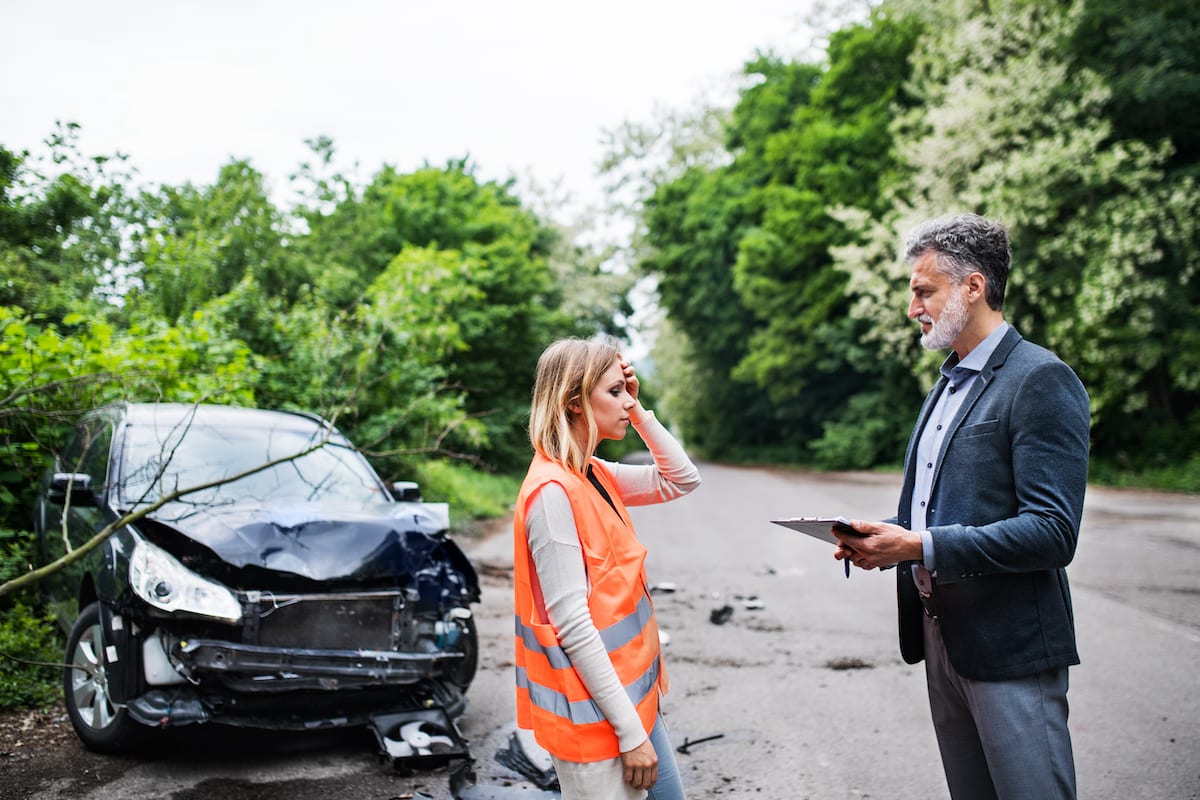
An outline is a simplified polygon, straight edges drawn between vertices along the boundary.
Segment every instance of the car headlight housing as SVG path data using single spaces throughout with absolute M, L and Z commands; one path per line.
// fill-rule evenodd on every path
M 186 612 L 237 624 L 242 618 L 242 607 L 236 596 L 231 590 L 217 582 L 204 578 L 187 568 L 166 551 L 144 540 L 139 540 L 135 545 L 129 561 L 129 581 L 134 592 L 150 605 L 168 612 Z

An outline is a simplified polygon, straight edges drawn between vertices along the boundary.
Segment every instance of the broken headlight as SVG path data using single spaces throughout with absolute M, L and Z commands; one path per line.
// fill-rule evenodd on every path
M 170 612 L 185 612 L 235 623 L 242 619 L 242 608 L 235 594 L 223 585 L 194 573 L 164 550 L 144 540 L 138 540 L 129 561 L 129 581 L 134 592 L 152 606 Z

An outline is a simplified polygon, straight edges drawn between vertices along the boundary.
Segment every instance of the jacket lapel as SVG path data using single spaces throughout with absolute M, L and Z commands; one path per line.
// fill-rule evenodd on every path
M 1022 338 L 1012 325 L 973 382 L 967 397 L 950 423 L 938 454 L 937 465 L 933 479 L 933 486 L 937 485 L 942 465 L 945 461 L 945 454 L 958 430 L 988 386 L 992 384 L 997 370 L 1002 368 L 1012 350 Z M 927 409 L 922 422 L 922 429 L 928 414 Z M 947 382 L 943 376 L 942 382 Z

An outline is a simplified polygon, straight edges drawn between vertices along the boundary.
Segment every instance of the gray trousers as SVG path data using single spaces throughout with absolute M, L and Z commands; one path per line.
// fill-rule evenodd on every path
M 937 621 L 926 617 L 924 630 L 926 671 L 930 708 L 951 797 L 957 800 L 1025 800 L 1029 798 L 1075 800 L 1076 786 L 1072 748 L 1068 726 L 1068 669 L 1064 667 L 1013 680 L 981 681 L 960 677 L 950 664 Z

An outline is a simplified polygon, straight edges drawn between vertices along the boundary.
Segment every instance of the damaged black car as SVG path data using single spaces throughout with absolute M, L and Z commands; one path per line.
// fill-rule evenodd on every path
M 43 559 L 49 562 L 112 528 L 100 546 L 46 580 L 48 598 L 69 631 L 64 674 L 65 703 L 74 729 L 89 749 L 107 753 L 129 750 L 159 728 L 207 722 L 279 730 L 303 730 L 352 725 L 371 725 L 388 753 L 424 755 L 461 747 L 453 722 L 466 708 L 466 691 L 476 672 L 478 639 L 470 608 L 481 596 L 477 577 L 467 557 L 448 535 L 449 513 L 446 503 L 423 502 L 414 483 L 385 484 L 365 458 L 331 425 L 316 415 L 212 405 L 126 403 L 88 413 L 43 483 L 34 519 Z M 145 515 L 113 528 L 130 513 Z

